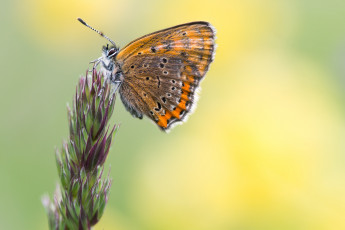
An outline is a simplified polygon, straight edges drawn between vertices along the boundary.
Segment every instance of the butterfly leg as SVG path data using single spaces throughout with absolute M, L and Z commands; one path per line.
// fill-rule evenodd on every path
M 107 64 L 103 61 L 103 57 L 100 57 L 93 62 L 97 63 L 94 65 L 96 66 L 100 63 L 102 63 L 103 69 L 102 68 L 103 72 L 104 79 L 102 87 L 98 95 L 99 97 L 102 94 L 105 88 L 105 84 L 109 83 L 111 81 L 112 77 L 111 71 L 114 67 L 114 65 L 113 63 L 109 63 Z
M 117 90 L 118 90 L 122 83 L 122 81 L 113 81 L 111 82 L 112 84 L 113 88 L 111 92 L 111 98 L 113 98 L 114 97 Z
M 123 80 L 122 71 L 118 71 L 110 77 L 110 81 L 113 87 L 111 94 L 112 96 L 113 97 L 121 85 Z
M 99 63 L 103 57 L 100 57 L 92 61 L 90 61 L 90 63 Z M 97 65 L 98 65 L 99 64 L 97 64 Z
M 97 67 L 100 63 L 103 57 L 101 57 L 97 59 L 90 62 L 90 64 L 93 64 L 93 66 L 92 70 L 89 70 L 89 72 L 93 72 L 94 69 L 97 68 Z

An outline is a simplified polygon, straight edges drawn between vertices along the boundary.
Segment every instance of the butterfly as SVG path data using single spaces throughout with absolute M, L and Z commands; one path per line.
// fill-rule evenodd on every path
M 136 118 L 142 119 L 144 115 L 152 120 L 161 130 L 166 131 L 170 130 L 175 124 L 182 123 L 194 109 L 197 101 L 197 92 L 201 81 L 205 76 L 210 64 L 214 60 L 215 46 L 215 30 L 208 22 L 200 21 L 183 24 L 172 27 L 148 34 L 133 41 L 121 49 L 110 39 L 106 35 L 90 26 L 83 19 L 77 18 L 81 23 L 88 27 L 107 39 L 112 45 L 103 46 L 102 56 L 94 61 L 94 67 L 101 63 L 101 70 L 103 73 L 104 81 L 113 84 L 114 93 L 118 90 L 122 102 L 127 110 Z

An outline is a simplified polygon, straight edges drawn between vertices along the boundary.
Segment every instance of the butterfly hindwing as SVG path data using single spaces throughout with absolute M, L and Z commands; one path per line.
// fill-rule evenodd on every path
M 175 122 L 182 121 L 190 112 L 195 102 L 195 93 L 213 58 L 214 48 L 214 32 L 211 26 L 206 22 L 194 22 L 170 28 L 147 35 L 132 42 L 121 50 L 117 56 L 116 61 L 121 67 L 124 77 L 122 84 L 119 90 L 121 98 L 127 109 L 135 117 L 142 118 L 143 113 L 155 122 L 163 130 L 169 129 Z

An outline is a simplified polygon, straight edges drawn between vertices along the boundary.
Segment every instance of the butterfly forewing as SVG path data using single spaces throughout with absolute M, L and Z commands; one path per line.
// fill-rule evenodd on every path
M 129 112 L 136 117 L 142 118 L 142 113 L 154 121 L 163 130 L 169 129 L 175 122 L 183 120 L 190 112 L 195 101 L 195 92 L 208 69 L 209 65 L 213 61 L 214 47 L 214 32 L 211 26 L 206 22 L 195 22 L 177 26 L 156 32 L 142 37 L 132 42 L 122 49 L 117 56 L 116 62 L 120 64 L 124 77 L 122 84 L 119 90 L 123 102 Z

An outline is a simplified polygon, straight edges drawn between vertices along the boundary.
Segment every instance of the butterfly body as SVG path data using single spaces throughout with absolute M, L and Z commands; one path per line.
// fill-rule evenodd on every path
M 209 65 L 213 60 L 215 45 L 214 41 L 215 37 L 215 32 L 211 25 L 206 22 L 193 22 L 191 23 L 183 24 L 146 35 L 133 41 L 120 50 L 114 45 L 110 47 L 103 47 L 102 57 L 99 59 L 106 82 L 111 82 L 119 92 L 121 100 L 128 111 L 135 117 L 142 119 L 144 115 L 154 121 L 162 130 L 167 131 L 175 124 L 179 122 L 184 121 L 191 112 L 196 103 L 197 97 L 196 92 L 209 67 Z

